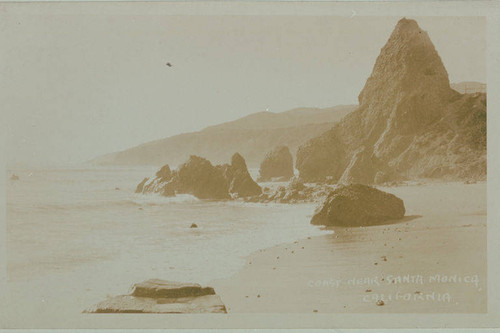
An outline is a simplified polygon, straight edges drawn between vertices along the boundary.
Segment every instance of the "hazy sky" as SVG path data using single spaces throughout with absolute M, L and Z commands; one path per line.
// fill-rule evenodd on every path
M 398 17 L 364 17 L 230 16 L 177 16 L 41 15 L 11 16 L 1 17 L 0 30 L 0 90 L 2 114 L 6 120 L 7 161 L 11 164 L 57 164 L 81 162 L 104 153 L 125 149 L 138 144 L 184 132 L 196 130 L 262 110 L 278 112 L 301 106 L 323 107 L 357 103 L 357 97 L 371 71 L 377 56 L 398 21 Z M 448 71 L 451 82 L 486 80 L 485 50 L 486 46 L 486 21 L 482 18 L 428 18 L 416 18 L 422 29 L 427 30 Z M 166 67 L 168 61 L 174 66 Z

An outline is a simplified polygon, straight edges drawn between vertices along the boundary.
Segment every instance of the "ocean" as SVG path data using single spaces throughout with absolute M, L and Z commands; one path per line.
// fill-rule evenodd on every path
M 201 201 L 190 195 L 182 195 L 172 198 L 134 193 L 136 185 L 145 177 L 153 175 L 157 168 L 145 167 L 128 168 L 120 167 L 74 167 L 70 168 L 8 170 L 10 175 L 16 173 L 20 180 L 7 180 L 7 276 L 12 299 L 19 301 L 18 308 L 43 306 L 38 311 L 55 310 L 65 303 L 65 311 L 81 311 L 109 295 L 125 294 L 133 283 L 153 278 L 207 284 L 214 280 L 231 276 L 244 265 L 246 256 L 260 249 L 330 232 L 308 224 L 316 206 L 312 204 L 264 204 L 258 203 Z M 30 305 L 24 303 L 22 299 L 30 299 Z M 189 228 L 195 222 L 199 228 Z M 254 177 L 257 170 L 250 170 Z

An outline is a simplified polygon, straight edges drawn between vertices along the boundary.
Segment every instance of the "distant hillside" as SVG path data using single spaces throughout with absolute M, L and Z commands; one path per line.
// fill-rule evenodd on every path
M 260 112 L 232 121 L 209 127 L 197 132 L 182 134 L 147 143 L 119 152 L 107 154 L 96 158 L 90 162 L 94 164 L 105 165 L 150 165 L 159 166 L 169 163 L 172 167 L 184 162 L 193 154 L 207 158 L 213 163 L 225 163 L 235 152 L 239 152 L 245 159 L 249 167 L 255 167 L 259 166 L 266 153 L 275 147 L 281 145 L 288 146 L 293 155 L 300 145 L 330 129 L 334 124 L 356 108 L 356 105 L 325 108 L 298 108 L 280 113 Z
M 338 106 L 326 108 L 298 108 L 279 113 L 267 112 L 258 112 L 236 120 L 208 127 L 203 131 L 208 131 L 224 129 L 272 129 L 279 128 L 296 127 L 308 124 L 320 124 L 337 122 L 348 113 L 354 110 L 357 106 L 349 105 L 344 106 Z
M 463 94 L 468 93 L 475 93 L 479 92 L 482 93 L 486 93 L 486 84 L 478 82 L 470 81 L 466 82 L 462 82 L 449 84 L 451 85 L 449 86 L 456 91 Z

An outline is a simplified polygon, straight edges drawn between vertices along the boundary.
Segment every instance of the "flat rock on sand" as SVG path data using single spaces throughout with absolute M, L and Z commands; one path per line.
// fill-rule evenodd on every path
M 226 308 L 219 297 L 211 287 L 202 287 L 198 284 L 183 283 L 154 279 L 133 285 L 132 294 L 116 296 L 99 303 L 93 307 L 84 311 L 88 313 L 227 313 Z
M 210 287 L 203 288 L 199 284 L 174 282 L 156 279 L 151 279 L 134 285 L 132 295 L 138 297 L 163 298 L 197 297 L 208 295 L 215 295 L 214 289 Z

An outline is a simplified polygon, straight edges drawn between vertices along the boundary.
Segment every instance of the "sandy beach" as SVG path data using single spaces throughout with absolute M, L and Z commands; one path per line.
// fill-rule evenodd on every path
M 407 215 L 404 220 L 397 223 L 380 226 L 361 228 L 336 228 L 331 235 L 308 238 L 267 249 L 260 250 L 248 257 L 246 265 L 240 272 L 228 279 L 215 281 L 211 284 L 221 296 L 230 313 L 439 313 L 479 313 L 487 311 L 486 250 L 486 183 L 470 184 L 450 183 L 443 184 L 414 185 L 380 189 L 396 194 L 405 201 Z

